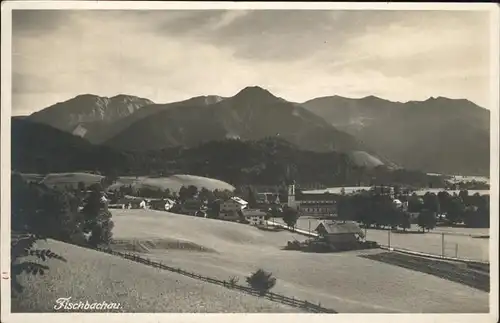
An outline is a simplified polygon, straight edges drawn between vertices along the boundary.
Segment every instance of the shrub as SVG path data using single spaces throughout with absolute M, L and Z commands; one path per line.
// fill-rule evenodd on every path
M 264 295 L 275 286 L 276 282 L 276 278 L 271 275 L 273 274 L 267 272 L 262 269 L 259 269 L 250 276 L 245 279 L 250 286 L 250 287 L 259 292 L 259 295 L 263 296 Z
M 230 287 L 234 287 L 239 281 L 239 278 L 235 276 L 231 276 L 229 280 L 229 283 Z

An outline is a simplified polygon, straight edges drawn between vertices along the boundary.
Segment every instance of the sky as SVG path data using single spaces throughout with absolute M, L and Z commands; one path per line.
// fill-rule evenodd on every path
M 372 95 L 395 101 L 425 100 L 432 97 L 464 98 L 489 109 L 490 47 L 489 17 L 487 12 L 458 11 L 292 10 L 129 10 L 125 11 L 81 10 L 14 10 L 12 16 L 12 115 L 26 115 L 84 93 L 110 97 L 119 94 L 128 94 L 147 98 L 157 103 L 174 102 L 202 95 L 232 96 L 246 86 L 260 86 L 285 99 L 296 102 L 303 102 L 316 97 L 336 95 L 358 98 Z

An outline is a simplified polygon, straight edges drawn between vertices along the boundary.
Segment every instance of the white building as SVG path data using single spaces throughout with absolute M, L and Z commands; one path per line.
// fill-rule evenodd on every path
M 261 225 L 265 225 L 266 221 L 265 216 L 266 218 L 266 213 L 262 211 L 258 210 L 246 210 L 243 212 L 246 220 L 252 225 L 256 226 Z
M 301 213 L 305 215 L 318 216 L 333 216 L 336 212 L 336 199 L 334 194 L 321 192 L 322 193 L 302 193 L 297 196 L 295 189 L 295 185 L 294 183 L 288 186 L 288 201 L 287 205 L 292 208 L 296 209 Z
M 225 213 L 223 214 L 237 212 L 242 210 L 246 208 L 248 204 L 248 202 L 247 202 L 242 199 L 238 197 L 231 197 L 231 198 L 227 200 L 220 204 L 220 213 Z

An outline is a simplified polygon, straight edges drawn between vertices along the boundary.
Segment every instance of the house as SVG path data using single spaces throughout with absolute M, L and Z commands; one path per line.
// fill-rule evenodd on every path
M 238 197 L 232 197 L 220 203 L 220 213 L 226 213 L 237 212 L 242 210 L 248 206 L 248 202 Z
M 265 225 L 266 223 L 266 213 L 260 210 L 245 210 L 244 209 L 243 214 L 245 218 L 250 224 L 251 225 Z
M 316 228 L 315 230 L 320 236 L 328 242 L 335 245 L 347 245 L 351 244 L 356 243 L 361 239 L 366 238 L 362 230 L 356 222 L 330 222 L 322 221 Z

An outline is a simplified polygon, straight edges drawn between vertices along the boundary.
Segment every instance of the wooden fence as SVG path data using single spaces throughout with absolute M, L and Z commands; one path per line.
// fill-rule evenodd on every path
M 336 311 L 321 306 L 321 303 L 315 304 L 310 302 L 297 299 L 278 294 L 272 292 L 268 292 L 262 295 L 256 290 L 249 287 L 230 282 L 209 277 L 190 272 L 163 264 L 160 262 L 151 261 L 150 259 L 144 258 L 132 253 L 124 253 L 109 249 L 98 248 L 97 250 L 103 252 L 122 257 L 129 260 L 147 265 L 153 267 L 177 273 L 196 279 L 229 288 L 236 289 L 255 296 L 265 297 L 270 300 L 294 307 L 301 308 L 310 312 L 317 313 L 337 313 Z

